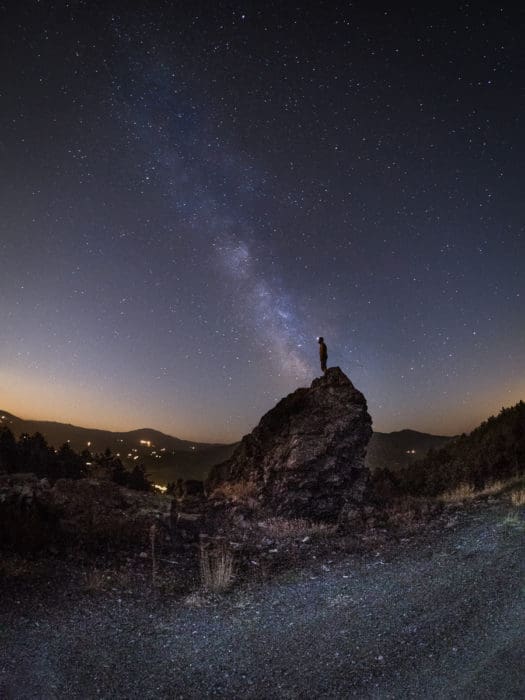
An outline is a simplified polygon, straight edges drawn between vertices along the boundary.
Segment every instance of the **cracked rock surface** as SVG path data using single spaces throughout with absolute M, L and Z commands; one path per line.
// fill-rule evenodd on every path
M 339 367 L 332 367 L 321 377 L 314 380 L 309 388 L 300 388 L 281 400 L 276 406 L 263 416 L 255 429 L 243 438 L 230 459 L 212 469 L 206 484 L 206 490 L 210 495 L 239 486 L 251 489 L 251 495 L 260 510 L 276 515 L 290 517 L 304 517 L 316 520 L 336 520 L 348 504 L 362 501 L 369 473 L 365 463 L 366 448 L 372 434 L 371 422 L 365 398 Z

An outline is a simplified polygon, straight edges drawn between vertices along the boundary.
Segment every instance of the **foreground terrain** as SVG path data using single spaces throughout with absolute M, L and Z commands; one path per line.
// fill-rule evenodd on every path
M 72 578 L 51 578 L 37 591 L 24 584 L 24 569 L 17 573 L 20 584 L 3 592 L 0 607 L 0 696 L 4 698 L 181 698 L 224 697 L 281 698 L 321 697 L 398 698 L 516 698 L 525 696 L 522 658 L 525 603 L 523 583 L 523 508 L 502 500 L 450 509 L 446 516 L 418 533 L 372 546 L 367 552 L 313 558 L 308 568 L 262 583 L 245 584 L 218 598 L 197 592 L 185 597 L 154 592 L 146 585 L 141 590 L 118 583 L 95 590 L 79 590 Z

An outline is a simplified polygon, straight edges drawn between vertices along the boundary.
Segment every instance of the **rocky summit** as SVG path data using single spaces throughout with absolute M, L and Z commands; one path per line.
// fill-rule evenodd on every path
M 236 495 L 249 496 L 257 511 L 284 517 L 297 517 L 331 521 L 337 520 L 345 510 L 362 501 L 368 478 L 368 470 L 365 465 L 366 448 L 372 434 L 371 423 L 365 398 L 339 367 L 332 367 L 321 377 L 314 380 L 309 388 L 301 388 L 284 398 L 261 419 L 257 427 L 243 438 L 231 458 L 213 468 L 206 483 L 206 490 L 210 499 L 225 497 L 236 500 Z

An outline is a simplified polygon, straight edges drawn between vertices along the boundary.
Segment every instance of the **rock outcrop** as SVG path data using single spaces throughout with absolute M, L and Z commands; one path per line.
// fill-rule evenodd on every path
M 211 502 L 223 499 L 235 502 L 249 502 L 255 510 L 262 514 L 336 521 L 346 509 L 362 501 L 368 478 L 368 470 L 365 465 L 366 448 L 372 434 L 371 423 L 365 399 L 338 366 L 327 370 L 325 375 L 313 381 L 310 388 L 300 388 L 282 400 L 262 418 L 258 426 L 248 435 L 244 437 L 230 459 L 214 467 L 206 483 L 206 491 Z

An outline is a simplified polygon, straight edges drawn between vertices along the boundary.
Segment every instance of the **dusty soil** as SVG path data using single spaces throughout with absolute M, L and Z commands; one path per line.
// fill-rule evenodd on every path
M 176 572 L 173 592 L 153 592 L 147 581 L 147 566 L 129 582 L 119 575 L 101 581 L 85 579 L 86 570 L 62 561 L 38 563 L 26 570 L 23 564 L 9 564 L 0 603 L 0 697 L 5 698 L 271 698 L 524 698 L 523 634 L 525 618 L 523 549 L 524 513 L 503 500 L 450 511 L 433 524 L 396 542 L 389 540 L 362 553 L 344 553 L 312 559 L 309 566 L 264 583 L 245 584 L 222 596 L 176 594 Z

